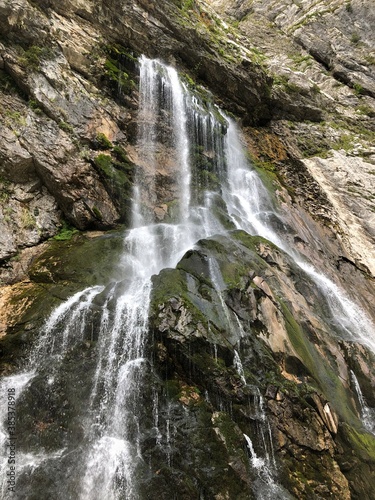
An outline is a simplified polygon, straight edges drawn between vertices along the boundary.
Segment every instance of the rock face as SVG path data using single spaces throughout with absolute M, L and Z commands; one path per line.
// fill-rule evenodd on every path
M 102 362 L 98 337 L 104 300 L 121 287 L 120 274 L 123 237 L 118 224 L 130 225 L 134 178 L 144 178 L 145 189 L 150 182 L 149 166 L 142 159 L 139 132 L 147 118 L 139 115 L 138 56 L 158 57 L 179 68 L 186 85 L 202 97 L 207 106 L 215 102 L 236 115 L 243 126 L 243 139 L 254 165 L 284 216 L 275 222 L 291 248 L 295 248 L 358 303 L 375 320 L 373 305 L 375 291 L 374 216 L 374 106 L 373 13 L 370 0 L 281 2 L 267 1 L 150 1 L 0 0 L 0 189 L 0 330 L 1 374 L 7 377 L 24 368 L 50 311 L 87 286 L 102 286 L 104 291 L 90 306 L 86 327 L 77 332 L 80 341 L 68 350 L 58 376 L 51 378 L 46 366 L 20 401 L 19 438 L 26 453 L 39 449 L 52 454 L 84 440 L 83 422 L 96 366 Z M 139 454 L 143 460 L 138 484 L 140 498 L 170 498 L 245 499 L 270 497 L 307 499 L 336 498 L 372 498 L 375 485 L 375 440 L 374 436 L 375 380 L 374 354 L 368 347 L 337 335 L 337 324 L 316 283 L 287 254 L 266 240 L 234 229 L 219 202 L 214 206 L 229 234 L 200 240 L 172 269 L 165 269 L 153 278 L 146 347 L 145 386 L 141 404 Z M 158 169 L 140 202 L 156 222 L 169 223 L 175 219 L 179 165 L 172 151 L 170 125 L 163 125 L 154 138 Z M 75 499 L 82 470 L 73 471 L 68 452 L 28 483 L 23 475 L 18 497 L 60 498 L 66 469 L 71 480 L 65 493 Z M 217 187 L 217 178 L 209 174 L 214 152 L 204 148 L 192 158 L 198 173 L 193 182 Z

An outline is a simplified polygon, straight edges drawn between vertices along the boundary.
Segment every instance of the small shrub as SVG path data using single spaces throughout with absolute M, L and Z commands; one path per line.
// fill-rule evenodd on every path
M 60 129 L 66 132 L 71 133 L 73 132 L 73 126 L 68 123 L 64 121 L 60 121 L 58 125 Z
M 367 64 L 371 66 L 374 65 L 375 65 L 375 56 L 371 54 L 367 55 L 364 58 Z
M 350 135 L 346 134 L 344 134 L 339 138 L 337 142 L 332 145 L 332 149 L 338 150 L 342 149 L 346 151 L 347 152 L 353 149 L 353 147 L 354 137 Z
M 29 98 L 28 104 L 29 108 L 34 111 L 34 113 L 38 114 L 42 114 L 42 110 L 39 106 L 38 102 L 36 100 L 30 99 Z
M 53 54 L 52 50 L 48 47 L 41 47 L 34 45 L 22 53 L 19 59 L 20 63 L 34 70 L 39 70 L 40 66 L 42 60 L 50 58 Z
M 36 220 L 34 216 L 29 210 L 25 208 L 22 212 L 21 217 L 21 226 L 25 229 L 34 229 L 36 226 Z
M 7 111 L 5 114 L 7 118 L 19 125 L 21 126 L 25 126 L 26 124 L 26 120 L 24 116 L 19 112 L 15 111 Z
M 358 83 L 354 83 L 353 86 L 354 91 L 357 96 L 363 95 L 364 93 L 364 88 Z
M 354 32 L 355 33 L 352 33 L 350 41 L 354 44 L 358 44 L 361 38 L 360 37 L 358 33 Z
M 358 112 L 363 115 L 366 115 L 372 118 L 375 117 L 375 110 L 369 106 L 365 104 L 363 104 L 359 106 L 358 105 L 357 110 Z

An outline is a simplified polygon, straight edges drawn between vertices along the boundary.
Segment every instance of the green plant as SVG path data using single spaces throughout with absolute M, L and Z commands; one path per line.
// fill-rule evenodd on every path
M 350 1 L 346 3 L 345 8 L 347 12 L 352 13 L 353 11 L 352 5 Z
M 103 217 L 99 209 L 95 206 L 92 209 L 92 211 L 94 215 L 97 219 L 101 221 L 102 219 L 103 221 Z
M 375 56 L 371 54 L 364 56 L 364 58 L 367 64 L 370 65 L 375 65 Z
M 83 146 L 80 150 L 79 157 L 87 161 L 91 160 L 90 159 L 90 148 L 89 150 L 88 146 Z M 80 145 L 79 146 L 80 148 Z
M 357 107 L 357 112 L 363 115 L 366 115 L 372 118 L 375 117 L 375 110 L 371 107 L 365 104 L 362 104 Z
M 64 121 L 60 121 L 58 125 L 60 129 L 66 132 L 71 133 L 73 132 L 73 126 L 68 123 Z
M 42 114 L 42 110 L 39 106 L 38 102 L 36 100 L 30 99 L 29 98 L 28 104 L 29 108 L 35 112 L 37 114 Z
M 5 113 L 6 117 L 10 119 L 13 123 L 14 122 L 19 125 L 24 126 L 26 125 L 26 120 L 24 116 L 19 112 L 15 111 L 6 111 Z
M 23 51 L 22 55 L 20 56 L 19 61 L 22 65 L 29 67 L 34 70 L 38 70 L 40 67 L 41 61 L 50 58 L 53 54 L 51 48 L 47 47 L 41 47 L 34 45 L 27 49 Z
M 360 37 L 358 33 L 354 32 L 353 32 L 351 36 L 351 40 L 350 38 L 351 43 L 356 44 L 358 44 L 361 38 Z
M 0 70 L 0 89 L 7 93 L 11 94 L 12 93 L 19 93 L 19 90 L 15 82 L 10 75 L 7 74 L 4 70 Z
M 183 3 L 182 7 L 185 12 L 189 10 L 193 10 L 195 6 L 195 0 L 185 0 Z
M 65 221 L 62 221 L 62 226 L 58 234 L 56 234 L 53 238 L 54 240 L 61 241 L 66 241 L 70 240 L 73 236 L 75 234 L 79 232 L 78 230 Z
M 354 137 L 350 135 L 346 134 L 343 134 L 332 146 L 333 149 L 338 150 L 342 149 L 346 151 L 346 152 L 350 151 L 353 147 Z
M 5 206 L 4 208 L 3 206 L 3 217 L 4 221 L 8 223 L 12 221 L 12 216 L 14 212 L 14 210 L 13 208 L 9 206 Z M 1 200 L 1 196 L 0 199 L 0 201 L 6 201 L 4 202 L 8 201 L 9 197 L 9 194 L 7 194 L 7 199 L 5 200 Z
M 36 226 L 36 220 L 33 214 L 26 208 L 25 207 L 22 211 L 20 220 L 21 222 L 21 226 L 25 229 L 34 229 Z
M 303 64 L 304 64 L 304 66 L 308 67 L 312 65 L 313 59 L 310 55 L 298 54 L 293 54 L 288 56 L 294 63 L 294 65 L 298 67 L 299 66 Z
M 363 95 L 364 93 L 364 89 L 361 84 L 357 83 L 354 83 L 353 86 L 354 91 L 357 96 Z
M 106 59 L 104 65 L 104 76 L 110 86 L 114 90 L 129 93 L 134 89 L 136 85 L 127 71 L 134 71 L 137 61 L 136 57 L 130 51 L 118 44 L 108 45 L 104 47 L 104 51 L 106 54 Z

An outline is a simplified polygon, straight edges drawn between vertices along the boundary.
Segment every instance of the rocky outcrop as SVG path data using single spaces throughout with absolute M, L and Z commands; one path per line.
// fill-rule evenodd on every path
M 154 280 L 153 316 L 155 363 L 165 386 L 159 400 L 166 398 L 166 404 L 185 406 L 190 411 L 212 413 L 210 428 L 214 426 L 216 412 L 220 410 L 221 418 L 233 423 L 230 437 L 222 438 L 228 450 L 228 442 L 237 442 L 237 448 L 241 449 L 242 433 L 252 436 L 259 455 L 267 453 L 267 446 L 273 446 L 282 467 L 277 479 L 298 498 L 320 498 L 330 494 L 351 499 L 346 467 L 342 467 L 349 434 L 354 438 L 358 424 L 351 389 L 350 375 L 345 367 L 346 349 L 338 346 L 325 325 L 318 299 L 307 277 L 295 268 L 287 256 L 265 242 L 240 232 L 234 232 L 231 239 L 217 237 L 200 241 L 195 250 L 187 253 L 175 270 L 164 270 Z M 267 405 L 275 443 L 265 444 L 262 428 L 262 407 Z M 226 286 L 221 297 L 214 285 L 210 259 L 215 259 Z M 234 469 L 238 484 L 247 465 L 244 457 L 239 456 L 241 467 Z M 192 439 L 189 430 L 185 438 L 176 427 L 173 438 L 186 444 Z M 202 472 L 195 469 L 199 463 L 195 457 L 189 472 L 202 480 Z M 367 487 L 364 480 L 351 487 L 353 493 Z M 356 461 L 352 470 L 367 468 L 367 457 L 362 463 Z M 185 467 L 172 453 L 171 461 L 177 469 Z M 229 456 L 225 470 L 233 472 Z M 342 429 L 348 430 L 353 425 L 353 430 L 343 438 Z M 231 484 L 231 479 L 226 476 L 225 485 Z M 332 383 L 335 387 L 336 398 L 331 391 Z M 370 488 L 364 495 L 370 499 Z

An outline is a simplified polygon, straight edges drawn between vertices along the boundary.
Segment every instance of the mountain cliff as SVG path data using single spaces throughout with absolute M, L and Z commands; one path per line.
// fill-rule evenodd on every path
M 370 0 L 279 2 L 261 0 L 81 1 L 0 0 L 0 187 L 0 343 L 3 380 L 18 384 L 22 373 L 35 373 L 17 401 L 17 424 L 21 465 L 15 498 L 161 498 L 211 499 L 258 498 L 372 498 L 375 485 L 375 361 L 374 145 L 375 107 L 373 11 Z M 144 331 L 135 355 L 116 372 L 97 372 L 114 356 L 121 356 L 119 319 L 134 333 L 141 324 Z M 138 301 L 148 304 L 145 312 L 120 302 L 131 289 L 135 302 L 141 286 L 127 285 L 136 266 L 126 255 L 133 255 L 151 269 L 150 285 Z M 112 429 L 109 441 L 97 441 L 84 464 L 80 455 L 97 431 L 90 431 L 89 411 L 97 404 L 98 424 Z M 116 425 L 137 439 L 120 453 L 113 442 Z M 255 173 L 251 192 L 229 173 L 242 171 L 247 163 Z M 253 196 L 264 219 L 245 220 L 243 204 Z M 148 230 L 145 241 L 131 229 L 137 217 Z M 174 249 L 191 230 L 193 235 L 181 256 Z M 103 404 L 112 405 L 117 419 L 111 428 Z M 127 472 L 121 475 L 117 460 L 120 454 Z M 143 256 L 131 253 L 141 240 Z M 129 466 L 121 453 L 128 453 L 135 465 Z M 151 265 L 160 250 L 161 266 Z M 167 228 L 176 228 L 178 237 L 170 236 Z M 87 476 L 89 469 L 98 473 L 96 480 Z M 136 349 L 128 339 L 122 349 Z M 110 392 L 110 385 L 119 385 L 115 396 Z M 115 333 L 112 347 L 105 342 Z M 233 119 L 242 127 L 237 134 Z M 120 393 L 123 384 L 130 396 Z

